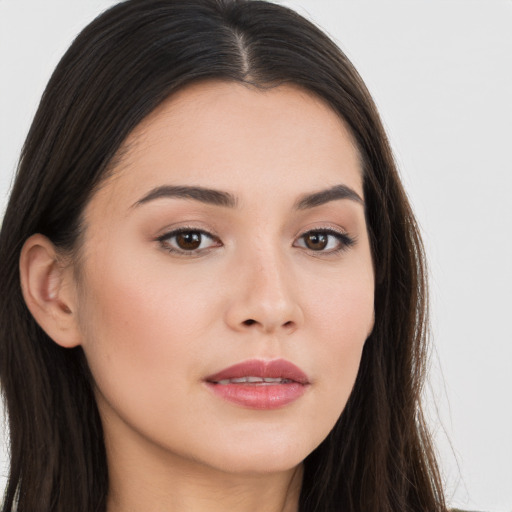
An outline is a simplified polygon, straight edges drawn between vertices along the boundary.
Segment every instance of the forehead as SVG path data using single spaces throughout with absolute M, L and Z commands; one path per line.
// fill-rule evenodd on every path
M 227 190 L 237 196 L 242 195 L 247 187 L 255 192 L 259 188 L 271 189 L 273 194 L 279 192 L 290 197 L 319 188 L 324 188 L 342 183 L 352 187 L 362 196 L 362 181 L 360 159 L 354 140 L 344 121 L 321 99 L 309 92 L 294 85 L 284 85 L 267 89 L 260 89 L 238 83 L 211 81 L 188 86 L 165 101 L 139 124 L 126 140 L 113 167 L 112 176 L 102 190 L 102 195 L 111 194 L 108 203 L 112 206 L 122 197 L 133 202 L 147 189 L 160 185 L 197 185 Z

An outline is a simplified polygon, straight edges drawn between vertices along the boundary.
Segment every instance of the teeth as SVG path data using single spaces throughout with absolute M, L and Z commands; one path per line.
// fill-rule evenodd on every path
M 233 383 L 252 383 L 263 382 L 263 379 L 259 377 L 255 377 L 249 376 L 247 377 L 246 377 L 231 379 L 232 384 Z
M 217 384 L 223 385 L 232 384 L 242 384 L 246 383 L 253 384 L 260 384 L 265 385 L 263 384 L 282 383 L 286 383 L 291 382 L 287 379 L 281 378 L 264 378 L 252 376 L 247 376 L 245 377 L 229 379 L 224 379 L 217 382 Z

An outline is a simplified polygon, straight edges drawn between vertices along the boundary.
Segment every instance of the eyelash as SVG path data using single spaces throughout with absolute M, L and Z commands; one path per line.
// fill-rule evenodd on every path
M 204 230 L 190 227 L 182 227 L 171 231 L 157 238 L 157 240 L 165 250 L 171 253 L 185 256 L 194 255 L 198 255 L 202 252 L 215 247 L 220 247 L 222 244 L 219 238 Z M 198 234 L 202 237 L 207 237 L 218 244 L 211 247 L 201 249 L 197 249 L 188 250 L 177 247 L 172 247 L 168 241 L 180 235 L 181 234 Z
M 306 246 L 299 246 L 310 250 L 310 252 L 328 255 L 335 255 L 347 250 L 356 243 L 356 239 L 341 231 L 330 228 L 321 228 L 309 230 L 302 234 L 297 240 L 304 240 L 307 235 L 326 235 L 329 237 L 334 237 L 337 241 L 338 247 L 327 251 L 310 249 Z M 296 247 L 295 242 L 293 247 Z
M 223 245 L 219 238 L 204 230 L 191 227 L 182 227 L 166 233 L 156 239 L 166 251 L 181 256 L 197 256 L 204 252 L 209 252 L 211 248 L 219 247 Z M 356 243 L 356 239 L 343 232 L 335 230 L 331 228 L 320 228 L 306 231 L 299 236 L 294 243 L 292 247 L 301 247 L 313 253 L 328 255 L 335 255 L 347 250 Z M 205 248 L 196 248 L 189 250 L 171 246 L 169 240 L 179 236 L 181 234 L 193 234 L 200 235 L 200 244 L 202 244 L 204 236 L 209 239 L 215 244 Z M 338 247 L 326 251 L 322 249 L 318 250 L 312 249 L 307 247 L 305 241 L 303 245 L 296 245 L 298 240 L 304 241 L 307 235 L 326 235 L 329 237 L 334 237 L 337 241 Z M 326 242 L 328 247 L 330 242 Z

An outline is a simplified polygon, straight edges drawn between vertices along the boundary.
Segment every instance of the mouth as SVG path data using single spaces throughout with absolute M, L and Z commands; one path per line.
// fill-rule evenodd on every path
M 305 392 L 310 383 L 306 373 L 290 362 L 283 359 L 271 360 L 273 361 L 255 360 L 250 360 L 226 368 L 217 373 L 207 377 L 205 381 L 208 388 L 217 396 L 238 406 L 255 409 L 274 409 L 283 407 L 300 398 Z
M 289 379 L 283 378 L 265 378 L 253 376 L 249 376 L 245 377 L 228 379 L 224 379 L 214 382 L 219 385 L 236 384 L 264 385 L 287 384 L 294 381 Z

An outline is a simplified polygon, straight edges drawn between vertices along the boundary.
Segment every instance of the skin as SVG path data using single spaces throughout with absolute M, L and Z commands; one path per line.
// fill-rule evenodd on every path
M 79 266 L 58 264 L 58 256 L 45 238 L 38 234 L 26 243 L 21 258 L 22 282 L 26 301 L 38 321 L 58 344 L 69 347 L 82 344 L 95 381 L 98 406 L 104 427 L 110 478 L 109 512 L 169 511 L 297 511 L 302 473 L 301 461 L 323 441 L 342 412 L 357 376 L 363 345 L 373 326 L 374 275 L 362 201 L 347 198 L 331 200 L 314 207 L 298 209 L 295 204 L 306 195 L 343 184 L 364 200 L 359 156 L 349 132 L 338 116 L 318 98 L 294 86 L 281 86 L 264 91 L 233 83 L 207 82 L 188 87 L 165 102 L 136 128 L 126 142 L 124 155 L 111 176 L 93 196 L 84 213 L 86 227 Z M 310 382 L 303 396 L 282 408 L 261 411 L 235 405 L 211 393 L 203 379 L 235 363 L 255 358 L 266 360 L 283 358 L 305 371 Z M 198 186 L 227 192 L 236 198 L 236 207 L 208 204 L 191 198 L 161 197 L 139 203 L 151 190 L 164 186 Z M 211 233 L 211 239 L 203 235 L 201 249 L 181 253 L 176 238 L 160 239 L 167 233 L 178 227 Z M 326 229 L 342 233 L 341 239 L 328 233 L 326 249 L 309 248 L 304 233 Z

